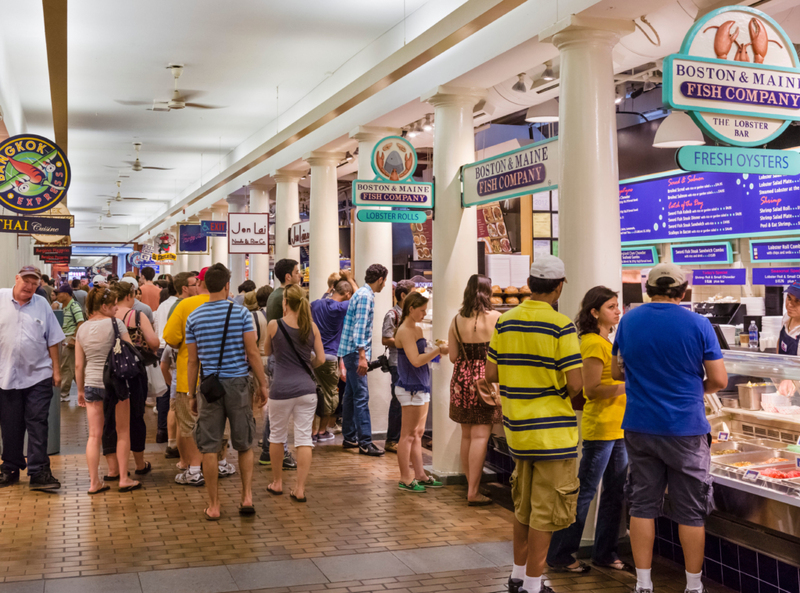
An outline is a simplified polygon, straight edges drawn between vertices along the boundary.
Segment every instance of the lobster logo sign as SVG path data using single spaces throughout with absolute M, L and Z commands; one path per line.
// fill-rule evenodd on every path
M 411 179 L 417 167 L 417 158 L 416 151 L 411 143 L 403 137 L 391 136 L 385 138 L 378 143 L 373 151 L 371 163 L 374 172 L 381 179 L 389 181 L 405 181 Z
M 53 142 L 43 137 L 32 134 L 24 134 L 11 137 L 0 143 L 0 205 L 12 211 L 22 214 L 34 214 L 49 210 L 64 198 L 71 181 L 71 170 L 67 159 L 62 150 Z
M 679 54 L 668 56 L 664 63 L 664 102 L 672 108 L 689 112 L 694 121 L 710 136 L 727 144 L 749 147 L 761 146 L 780 135 L 792 121 L 800 120 L 800 61 L 790 38 L 772 18 L 756 9 L 733 6 L 721 8 L 711 12 L 695 23 L 686 36 Z

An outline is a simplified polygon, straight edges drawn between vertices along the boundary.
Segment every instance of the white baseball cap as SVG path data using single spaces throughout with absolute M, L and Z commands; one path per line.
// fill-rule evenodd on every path
M 92 282 L 93 284 L 106 283 L 107 281 L 105 277 L 99 274 L 94 276 Z
M 566 276 L 564 263 L 558 258 L 548 254 L 534 256 L 536 257 L 530 268 L 530 276 L 535 278 L 544 279 L 564 279 Z
M 654 287 L 658 287 L 658 280 L 662 278 L 667 278 L 672 281 L 668 286 L 669 288 L 678 287 L 686 282 L 685 275 L 680 267 L 672 263 L 660 263 L 653 267 L 648 274 L 647 285 Z
M 125 282 L 131 284 L 134 288 L 135 290 L 139 288 L 139 286 L 138 282 L 135 278 L 128 276 L 121 278 L 119 282 Z

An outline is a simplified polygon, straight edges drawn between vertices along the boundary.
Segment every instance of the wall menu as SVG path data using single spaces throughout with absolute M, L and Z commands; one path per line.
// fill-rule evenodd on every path
M 729 242 L 713 243 L 693 245 L 685 245 L 671 246 L 672 258 L 673 263 L 680 265 L 693 265 L 722 263 L 729 264 L 732 262 L 732 248 Z
M 796 240 L 788 240 L 784 241 L 777 240 L 773 241 L 750 241 L 751 257 L 751 261 L 763 261 L 767 262 L 780 261 L 800 261 L 800 241 Z
M 621 255 L 623 267 L 631 267 L 652 266 L 659 263 L 657 251 L 655 246 L 649 246 L 640 248 L 622 249 Z
M 701 285 L 746 285 L 746 276 L 747 270 L 744 268 L 733 268 L 731 269 L 711 269 L 693 270 L 692 284 L 696 286 Z
M 790 233 L 800 227 L 800 176 L 782 176 L 724 173 L 693 173 L 624 184 L 620 184 L 620 204 L 621 238 L 623 244 L 632 244 L 658 242 L 675 242 L 708 238 L 747 236 L 754 234 L 775 235 Z
M 775 286 L 784 286 L 789 285 L 800 280 L 800 268 L 795 267 L 787 268 L 759 268 L 752 268 L 752 283 L 756 285 Z

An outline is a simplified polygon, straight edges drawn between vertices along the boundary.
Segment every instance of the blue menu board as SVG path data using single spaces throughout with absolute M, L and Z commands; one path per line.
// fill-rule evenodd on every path
M 746 285 L 746 274 L 747 270 L 744 268 L 734 268 L 732 269 L 711 269 L 693 270 L 692 284 L 696 286 L 701 285 Z
M 628 183 L 620 184 L 620 204 L 621 238 L 623 245 L 659 242 L 676 242 L 701 239 L 728 238 L 754 235 L 778 235 L 796 232 L 800 224 L 800 176 L 779 176 L 729 173 L 692 173 Z
M 752 270 L 754 285 L 777 286 L 785 286 L 800 281 L 800 268 L 795 267 L 789 268 L 771 268 L 763 268 L 759 267 Z
M 671 246 L 672 258 L 673 263 L 680 265 L 695 265 L 724 263 L 728 264 L 732 262 L 732 248 L 730 242 L 724 242 L 720 243 L 713 243 L 690 245 L 676 245 Z
M 751 255 L 751 261 L 763 261 L 767 262 L 782 261 L 800 261 L 800 240 L 788 240 L 784 241 L 778 240 L 772 241 L 751 241 L 750 245 Z
M 658 254 L 655 246 L 622 249 L 621 253 L 622 263 L 622 267 L 644 267 L 653 266 L 659 263 Z
M 179 235 L 178 248 L 178 253 L 208 253 L 208 237 L 204 235 L 200 224 L 178 224 Z

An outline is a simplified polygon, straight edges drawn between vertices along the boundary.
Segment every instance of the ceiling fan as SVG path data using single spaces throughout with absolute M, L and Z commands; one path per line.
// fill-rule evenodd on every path
M 192 102 L 189 102 L 192 98 L 201 96 L 203 91 L 179 91 L 178 86 L 178 80 L 182 73 L 184 67 L 180 64 L 170 64 L 166 68 L 171 71 L 174 79 L 174 89 L 172 97 L 169 101 L 163 101 L 153 100 L 152 105 L 148 110 L 155 111 L 162 111 L 181 110 L 187 107 L 191 108 L 206 109 L 220 109 L 224 107 Z M 136 106 L 149 105 L 149 102 L 116 100 L 117 103 L 124 105 Z
M 88 228 L 95 228 L 101 230 L 116 229 L 120 228 L 119 226 L 107 225 L 103 225 L 103 216 L 99 216 L 97 223 L 99 224 L 92 225 L 88 225 L 87 229 Z
M 143 166 L 140 161 L 139 154 L 142 144 L 141 142 L 134 142 L 133 144 L 136 154 L 136 159 L 133 161 L 122 161 L 132 166 L 131 167 L 131 170 L 137 172 L 147 169 L 148 170 L 174 170 L 171 168 L 160 167 L 150 166 Z M 118 169 L 118 166 L 114 166 L 106 165 L 106 167 L 111 168 Z
M 102 195 L 98 195 L 98 197 L 112 198 L 116 201 L 131 200 L 140 201 L 144 201 L 148 198 L 138 197 L 125 197 L 121 196 L 121 193 L 119 189 L 121 185 L 121 181 L 117 179 L 116 184 L 118 188 L 116 195 L 107 195 L 109 194 Z
M 112 214 L 110 208 L 111 204 L 111 200 L 109 200 L 106 207 L 105 211 L 105 215 L 107 218 L 116 217 L 124 217 L 131 216 L 128 214 Z

